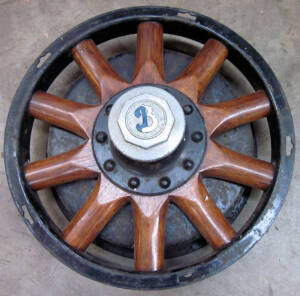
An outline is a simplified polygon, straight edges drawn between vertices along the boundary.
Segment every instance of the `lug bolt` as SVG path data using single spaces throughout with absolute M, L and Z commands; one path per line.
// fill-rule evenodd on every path
M 186 170 L 191 170 L 194 166 L 194 162 L 190 159 L 185 159 L 183 162 L 183 168 Z
M 99 132 L 97 132 L 96 137 L 97 142 L 101 143 L 99 144 L 104 144 L 107 140 L 107 134 L 105 132 L 101 131 Z
M 128 182 L 128 186 L 132 189 L 134 189 L 138 188 L 140 184 L 140 180 L 136 177 L 131 177 L 133 178 L 130 178 Z
M 112 106 L 112 104 L 108 105 L 105 109 L 105 112 L 107 116 L 108 116 L 111 110 Z
M 159 184 L 161 188 L 165 189 L 169 187 L 171 183 L 170 179 L 167 177 L 163 177 L 159 180 Z
M 110 159 L 108 161 L 107 159 L 104 163 L 104 168 L 105 170 L 111 172 L 109 171 L 113 171 L 116 165 L 114 161 Z
M 197 143 L 201 142 L 203 138 L 203 134 L 199 131 L 197 131 L 193 133 L 191 137 L 192 141 L 195 141 L 193 142 Z
M 185 114 L 186 115 L 190 115 L 193 111 L 193 107 L 190 105 L 185 105 L 183 108 L 183 110 Z

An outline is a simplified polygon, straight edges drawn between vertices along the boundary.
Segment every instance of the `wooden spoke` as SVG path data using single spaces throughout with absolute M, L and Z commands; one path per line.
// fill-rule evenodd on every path
M 254 93 L 238 98 L 223 102 L 212 105 L 199 105 L 199 109 L 204 118 L 207 130 L 210 135 L 214 135 L 219 134 L 233 128 L 250 122 L 266 116 L 270 113 L 270 106 L 269 99 L 263 91 L 259 91 Z
M 191 221 L 211 246 L 216 249 L 225 246 L 233 240 L 236 234 L 234 230 L 222 213 L 217 207 L 215 203 L 208 193 L 206 189 L 198 175 L 195 175 L 192 179 L 181 188 L 174 192 L 171 197 L 174 202 L 185 212 Z
M 107 60 L 100 52 L 95 44 L 92 40 L 84 40 L 77 45 L 73 50 L 73 55 L 75 60 L 91 84 L 101 100 L 102 105 L 112 96 L 118 92 L 129 86 L 127 82 L 120 77 L 111 66 Z
M 128 200 L 127 194 L 115 186 L 102 175 L 101 175 L 94 189 L 84 204 L 79 211 L 73 218 L 61 236 L 68 244 L 77 249 L 84 251 L 108 222 Z
M 210 38 L 206 43 L 190 64 L 183 72 L 179 77 L 170 83 L 170 85 L 176 88 L 189 97 L 197 104 L 204 91 L 214 76 L 222 65 L 227 56 L 228 52 L 227 48 L 223 44 L 216 40 Z
M 84 138 L 89 138 L 92 132 L 94 122 L 99 110 L 99 106 L 91 106 L 75 102 L 49 94 L 39 91 L 34 94 L 30 102 L 29 107 L 29 113 L 34 117 L 45 121 L 49 123 L 67 130 L 72 132 Z
M 145 22 L 139 24 L 138 28 L 137 39 L 136 64 L 135 68 L 135 72 L 133 80 L 133 84 L 146 83 L 164 83 L 164 72 L 163 49 L 163 31 L 162 27 L 159 23 L 151 22 Z
M 163 267 L 164 257 L 164 246 L 165 224 L 168 201 L 168 196 L 131 196 L 134 219 L 135 235 L 134 252 L 136 269 L 140 271 L 155 271 L 159 270 Z
M 99 168 L 94 158 L 90 140 L 79 147 L 67 152 L 25 165 L 25 176 L 29 184 L 33 190 L 37 190 L 73 181 L 88 178 L 93 178 L 97 176 L 99 172 Z
M 230 181 L 252 187 L 255 187 L 264 190 L 268 188 L 272 183 L 274 172 L 274 168 L 271 163 L 248 156 L 244 155 L 220 145 L 213 141 L 209 141 L 208 143 L 206 155 L 200 168 L 200 171 L 203 176 L 214 177 Z

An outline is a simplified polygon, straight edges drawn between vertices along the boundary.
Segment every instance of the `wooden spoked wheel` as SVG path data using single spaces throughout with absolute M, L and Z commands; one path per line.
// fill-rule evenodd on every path
M 213 138 L 216 135 L 243 124 L 248 123 L 268 115 L 270 110 L 270 103 L 265 93 L 260 91 L 222 103 L 211 105 L 201 105 L 201 97 L 206 88 L 227 57 L 227 48 L 220 42 L 214 39 L 208 40 L 192 62 L 178 78 L 168 83 L 164 80 L 163 57 L 163 30 L 161 24 L 154 22 L 143 22 L 138 26 L 137 39 L 137 53 L 134 79 L 130 82 L 124 81 L 113 69 L 92 40 L 83 40 L 73 48 L 73 57 L 99 96 L 99 106 L 91 106 L 77 103 L 40 91 L 34 93 L 28 109 L 32 116 L 72 132 L 87 140 L 83 145 L 71 151 L 26 165 L 25 175 L 29 185 L 33 190 L 37 190 L 85 178 L 98 178 L 97 185 L 83 206 L 64 231 L 61 237 L 72 247 L 84 251 L 113 216 L 128 200 L 132 204 L 134 215 L 135 239 L 134 251 L 136 269 L 142 271 L 156 271 L 163 268 L 164 258 L 164 233 L 167 208 L 170 200 L 179 206 L 186 214 L 213 248 L 221 248 L 233 241 L 236 235 L 233 229 L 207 192 L 201 178 L 206 176 L 214 177 L 265 190 L 269 187 L 273 179 L 274 169 L 271 163 L 241 154 L 218 144 Z M 159 196 L 147 196 L 137 195 L 124 191 L 108 180 L 100 170 L 94 156 L 91 139 L 96 117 L 102 107 L 110 98 L 126 88 L 147 83 L 171 86 L 186 95 L 195 103 L 204 119 L 208 135 L 208 142 L 204 158 L 198 172 L 180 188 Z
M 279 210 L 288 188 L 291 177 L 294 159 L 294 130 L 289 108 L 278 82 L 273 73 L 263 59 L 246 41 L 224 26 L 206 17 L 193 12 L 164 7 L 140 7 L 120 10 L 99 16 L 78 26 L 54 42 L 34 63 L 24 78 L 17 92 L 8 116 L 5 138 L 5 162 L 9 186 L 16 204 L 27 225 L 40 242 L 63 262 L 82 274 L 99 281 L 122 287 L 153 289 L 179 286 L 208 276 L 227 267 L 248 251 L 268 229 Z M 187 127 L 192 126 L 189 113 L 197 114 L 196 119 L 203 124 L 202 134 L 185 133 L 178 147 L 164 158 L 156 160 L 158 171 L 164 161 L 169 165 L 178 160 L 176 153 L 190 141 L 195 148 L 201 142 L 201 154 L 198 150 L 178 165 L 186 174 L 184 178 L 177 174 L 176 187 L 172 178 L 157 177 L 158 191 L 142 191 L 142 180 L 151 180 L 151 176 L 141 174 L 134 178 L 129 175 L 124 184 L 113 178 L 110 172 L 118 171 L 118 160 L 103 159 L 96 145 L 115 151 L 110 132 L 97 133 L 101 116 L 111 121 L 109 103 L 117 101 L 130 90 L 146 86 L 170 91 L 178 102 L 190 102 L 188 106 L 181 105 Z M 164 256 L 166 217 L 171 202 L 177 205 L 214 250 L 213 255 L 183 267 L 170 268 L 164 264 Z M 118 264 L 112 264 L 107 260 L 93 258 L 86 250 L 125 204 L 131 204 L 134 222 L 134 269 L 127 269 Z M 235 230 L 218 207 L 202 181 L 206 176 L 262 190 L 262 199 L 242 228 Z M 37 191 L 84 179 L 96 179 L 95 186 L 83 205 L 71 220 L 65 229 L 60 229 L 49 217 L 39 198 Z M 271 141 L 271 162 L 252 157 L 226 147 L 217 141 L 216 137 L 230 130 L 254 121 L 267 116 Z M 37 161 L 30 161 L 30 137 L 34 119 L 38 119 L 83 138 L 83 144 L 69 151 Z M 201 101 L 203 94 L 227 58 L 248 79 L 254 89 L 253 93 L 214 104 L 205 104 Z M 57 96 L 47 91 L 52 82 L 62 71 L 74 59 L 98 97 L 98 105 L 88 105 Z M 170 81 L 165 78 L 163 33 L 183 36 L 202 43 L 203 47 L 178 77 Z M 122 78 L 96 46 L 105 41 L 121 36 L 136 33 L 137 37 L 135 70 L 131 82 Z M 286 145 L 289 138 L 293 148 L 288 153 Z M 117 158 L 126 158 L 121 151 L 116 151 Z M 137 161 L 127 160 L 123 162 L 135 166 Z M 49 58 L 40 65 L 41 58 L 48 54 Z M 147 162 L 136 164 L 147 168 Z M 175 123 L 180 114 L 175 114 Z M 31 219 L 26 218 L 26 209 Z

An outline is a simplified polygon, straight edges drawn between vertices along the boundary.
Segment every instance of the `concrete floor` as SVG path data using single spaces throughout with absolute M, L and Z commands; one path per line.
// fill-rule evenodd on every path
M 3 139 L 6 116 L 14 94 L 23 76 L 30 65 L 43 49 L 63 33 L 85 20 L 98 14 L 122 7 L 140 5 L 170 5 L 194 10 L 207 15 L 227 25 L 246 39 L 261 53 L 274 70 L 287 96 L 293 115 L 296 132 L 300 140 L 300 118 L 299 103 L 300 83 L 300 4 L 299 0 L 258 0 L 254 1 L 216 0 L 137 1 L 105 0 L 100 1 L 90 0 L 85 1 L 75 0 L 62 1 L 56 0 L 49 1 L 27 0 L 0 0 L 0 61 L 0 103 L 0 139 Z M 268 233 L 249 254 L 224 271 L 204 281 L 183 288 L 153 292 L 143 292 L 143 295 L 258 295 L 299 295 L 300 287 L 300 229 L 299 225 L 300 201 L 299 194 L 300 186 L 297 182 L 300 176 L 299 165 L 299 152 L 296 156 L 296 163 L 293 181 L 286 201 L 278 217 Z M 6 181 L 3 161 L 2 142 L 1 147 L 0 178 L 0 226 L 0 295 L 140 295 L 141 292 L 124 290 L 100 284 L 83 277 L 63 265 L 45 250 L 33 237 L 23 222 L 14 205 Z

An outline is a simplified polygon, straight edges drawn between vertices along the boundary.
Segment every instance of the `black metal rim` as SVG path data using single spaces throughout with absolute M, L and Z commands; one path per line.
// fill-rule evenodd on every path
M 271 69 L 251 45 L 225 26 L 207 17 L 194 12 L 181 9 L 166 7 L 133 7 L 110 12 L 93 18 L 76 27 L 59 38 L 45 50 L 29 69 L 15 95 L 7 120 L 4 145 L 6 170 L 9 186 L 16 205 L 26 224 L 38 240 L 54 255 L 61 261 L 78 272 L 95 280 L 121 287 L 136 289 L 159 289 L 184 285 L 197 280 L 203 279 L 222 270 L 230 265 L 251 249 L 269 228 L 279 211 L 288 189 L 292 174 L 294 161 L 295 149 L 287 156 L 286 143 L 288 137 L 295 146 L 295 137 L 291 114 L 285 97 L 278 82 Z M 271 134 L 272 160 L 276 167 L 276 174 L 272 188 L 265 192 L 257 209 L 259 213 L 254 220 L 249 221 L 241 233 L 240 239 L 225 249 L 219 252 L 205 261 L 183 269 L 156 273 L 150 273 L 130 272 L 108 266 L 106 262 L 96 263 L 88 254 L 75 251 L 64 243 L 59 237 L 59 232 L 54 224 L 49 220 L 42 217 L 43 209 L 38 201 L 37 194 L 28 188 L 25 181 L 23 168 L 24 164 L 29 158 L 30 135 L 33 121 L 27 114 L 27 107 L 33 92 L 38 89 L 46 91 L 57 76 L 72 60 L 71 49 L 80 41 L 87 38 L 91 38 L 98 44 L 110 39 L 136 32 L 136 27 L 139 22 L 147 20 L 159 21 L 163 26 L 165 33 L 179 35 L 203 43 L 211 37 L 219 40 L 225 44 L 229 50 L 228 59 L 244 74 L 255 89 L 263 89 L 268 95 L 272 103 L 272 112 L 268 119 Z M 32 219 L 32 223 L 24 217 L 23 205 L 27 208 Z M 39 67 L 40 59 L 49 53 L 50 57 Z

